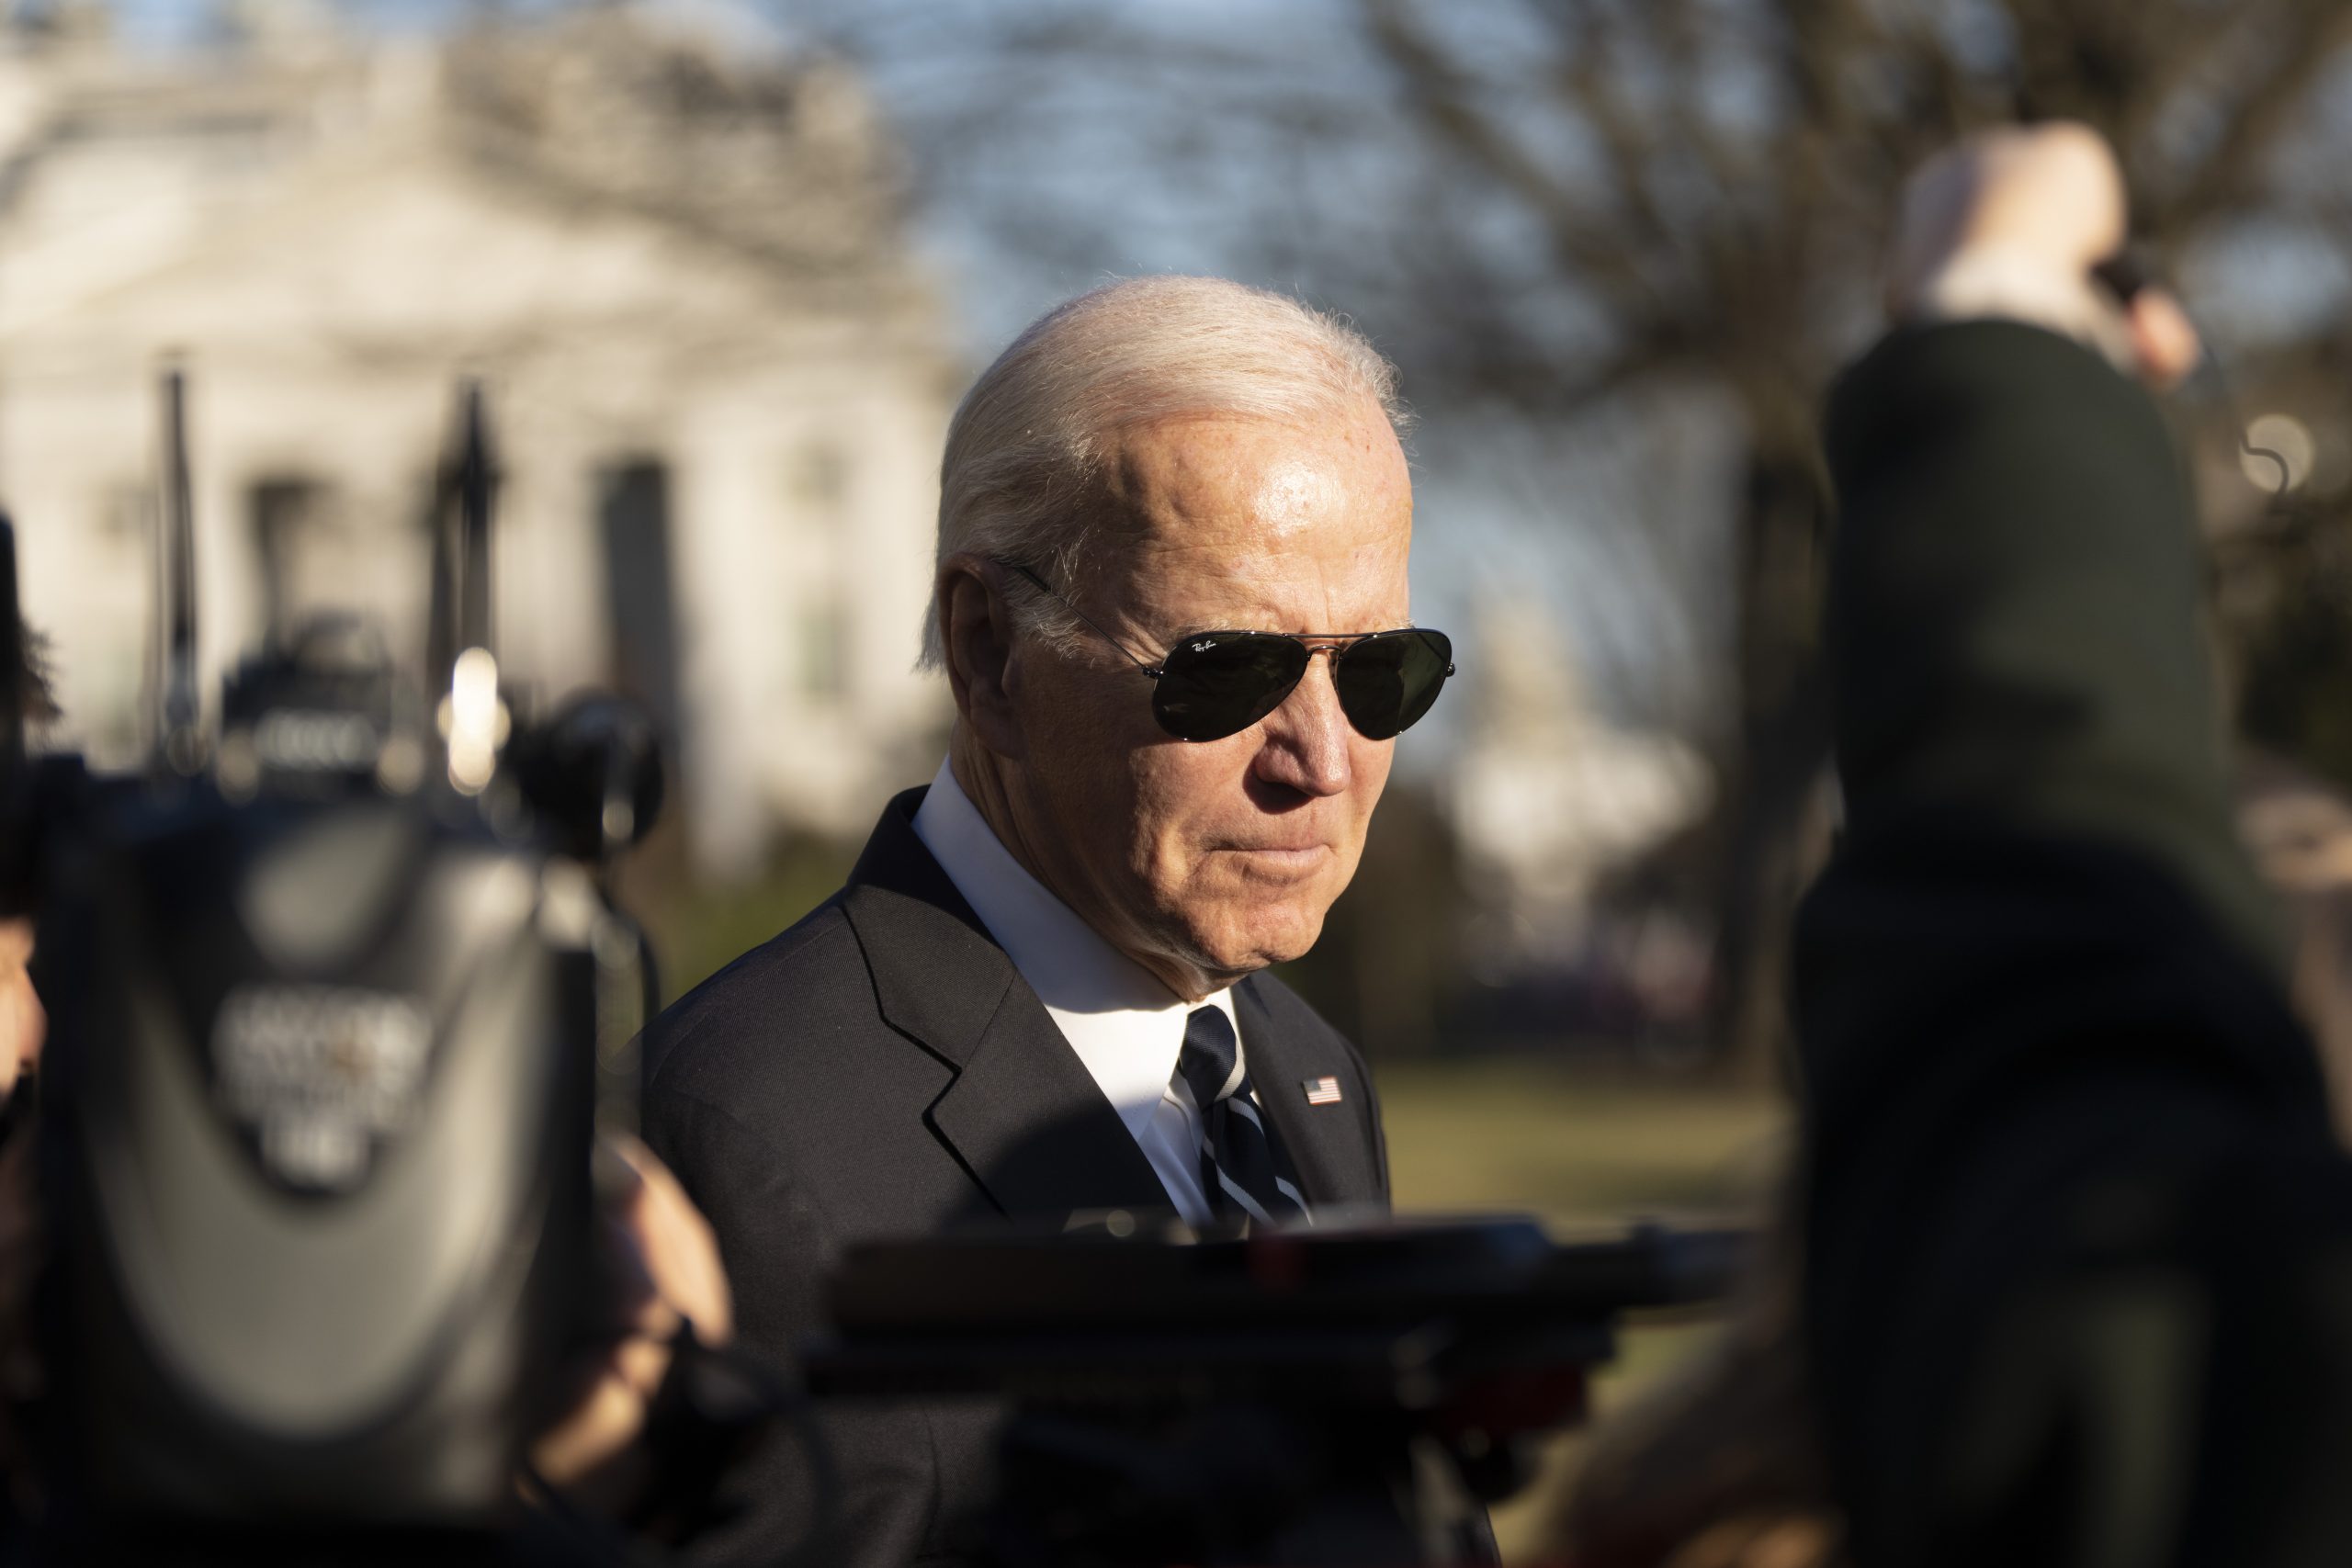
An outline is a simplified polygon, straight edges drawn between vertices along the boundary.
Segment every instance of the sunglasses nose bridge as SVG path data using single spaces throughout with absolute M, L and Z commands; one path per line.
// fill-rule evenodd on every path
M 1328 728 L 1341 739 L 1358 728 L 1340 688 L 1340 663 L 1348 653 L 1369 639 L 1362 637 L 1336 637 L 1325 638 L 1292 638 L 1306 652 L 1298 677 L 1283 694 L 1267 716 L 1295 708 L 1304 697 L 1315 714 L 1314 727 Z M 1316 682 L 1316 655 L 1326 655 L 1320 682 L 1323 690 L 1307 694 Z
M 1345 716 L 1338 684 L 1338 660 L 1350 645 L 1343 640 L 1302 643 L 1307 654 L 1298 678 L 1283 695 L 1276 711 L 1296 705 L 1316 682 L 1316 655 L 1326 653 L 1320 684 L 1326 689 L 1310 694 L 1307 698 L 1316 709 L 1344 730 L 1351 723 Z
M 1322 653 L 1331 656 L 1325 662 L 1325 682 L 1331 687 L 1330 698 L 1333 712 L 1339 712 L 1336 669 L 1338 660 L 1349 644 L 1345 639 L 1319 640 L 1295 637 L 1287 639 L 1304 649 L 1304 657 L 1298 667 L 1298 672 L 1272 701 L 1262 716 L 1270 716 L 1294 705 L 1314 678 L 1316 654 Z

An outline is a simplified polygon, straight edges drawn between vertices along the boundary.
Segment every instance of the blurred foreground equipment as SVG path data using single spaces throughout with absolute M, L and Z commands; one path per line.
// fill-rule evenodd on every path
M 196 688 L 196 588 L 180 376 L 164 385 L 165 500 L 149 766 L 131 775 L 93 776 L 74 755 L 29 761 L 12 718 L 0 767 L 10 894 L 36 909 L 52 1029 L 40 1081 L 40 1208 L 49 1247 L 38 1307 L 45 1397 L 32 1416 L 51 1549 L 65 1561 L 345 1560 L 342 1545 L 489 1542 L 511 1509 L 523 1445 L 563 1405 L 559 1368 L 606 1325 L 589 1322 L 598 953 L 624 925 L 603 896 L 595 863 L 641 833 L 659 800 L 659 762 L 646 735 L 597 705 L 529 727 L 502 692 L 489 622 L 489 536 L 494 481 L 479 389 L 467 389 L 436 589 L 438 656 L 421 694 L 361 624 L 328 619 L 283 635 L 231 677 L 209 728 Z M 7 626 L 17 624 L 13 535 L 0 529 Z
M 1005 1565 L 1396 1562 L 1395 1520 L 1407 1520 L 1420 1563 L 1487 1561 L 1483 1503 L 1510 1495 L 1529 1479 L 1532 1440 L 1586 1416 L 1588 1374 L 1614 1356 L 1614 1324 L 1626 1311 L 1706 1303 L 1724 1295 L 1747 1247 L 1739 1235 L 1637 1229 L 1607 1238 L 1555 1246 L 1532 1221 L 1420 1222 L 1204 1237 L 1114 1212 L 1088 1233 L 937 1238 L 853 1248 L 832 1281 L 833 1339 L 811 1348 L 806 1372 L 820 1397 L 974 1395 L 1011 1400 L 990 1556 Z

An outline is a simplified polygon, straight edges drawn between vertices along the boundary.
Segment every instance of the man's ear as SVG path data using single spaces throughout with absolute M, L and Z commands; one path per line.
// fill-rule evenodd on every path
M 975 556 L 958 553 L 941 563 L 935 589 L 945 671 L 960 718 L 990 750 L 1012 760 L 1022 757 L 1026 750 L 1014 706 L 1019 680 L 1014 627 L 996 574 L 990 564 Z

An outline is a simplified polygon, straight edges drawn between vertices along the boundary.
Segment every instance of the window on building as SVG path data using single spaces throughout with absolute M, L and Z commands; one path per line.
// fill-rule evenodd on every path
M 66 722 L 91 760 L 101 766 L 123 766 L 140 757 L 148 739 L 143 698 L 150 681 L 156 608 L 156 531 L 159 508 L 153 484 L 127 478 L 105 486 L 96 503 L 98 558 L 105 565 L 99 576 L 113 591 L 95 596 L 104 632 L 85 641 L 83 666 L 70 672 L 77 702 L 71 702 Z
M 144 558 L 153 554 L 157 502 L 152 485 L 135 480 L 121 480 L 106 488 L 97 507 L 99 535 L 110 550 Z
M 605 468 L 597 487 L 598 528 L 605 570 L 605 606 L 611 649 L 609 678 L 614 688 L 646 706 L 674 757 L 681 720 L 680 658 L 672 555 L 672 486 L 668 466 L 658 459 L 638 457 Z
M 848 497 L 849 468 L 847 457 L 839 446 L 828 441 L 812 441 L 803 446 L 794 457 L 789 484 L 794 499 L 804 514 L 829 521 L 839 513 Z
M 829 705 L 839 703 L 846 697 L 848 685 L 847 608 L 836 600 L 819 599 L 806 604 L 799 618 L 799 666 L 803 694 L 814 702 Z
M 338 580 L 343 563 L 333 513 L 333 491 L 324 482 L 301 475 L 275 475 L 255 482 L 248 491 L 247 512 L 259 581 L 263 634 L 273 641 L 285 637 L 302 619 L 326 610 L 367 608 L 345 600 L 356 585 Z
M 847 567 L 840 541 L 849 500 L 851 468 L 848 455 L 838 443 L 819 437 L 803 443 L 793 454 L 788 477 L 793 511 L 801 521 L 805 595 L 796 626 L 796 668 L 802 696 L 818 705 L 835 705 L 846 699 L 850 682 L 849 607 L 841 582 Z

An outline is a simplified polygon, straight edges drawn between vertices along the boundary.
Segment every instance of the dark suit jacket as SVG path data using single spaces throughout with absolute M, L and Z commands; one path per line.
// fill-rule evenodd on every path
M 2313 1052 L 2285 1008 L 2267 896 L 2234 834 L 2222 723 L 2199 624 L 2203 578 L 2188 486 L 2151 399 L 2074 342 L 2018 324 L 1973 323 L 1897 333 L 1850 375 L 1833 403 L 1827 435 L 1842 512 L 1832 556 L 1828 649 L 1848 830 L 1800 920 L 1795 974 L 1808 1130 L 1806 1318 L 1814 1379 L 1856 1562 L 1871 1566 L 2352 1562 L 2352 1179 L 2332 1140 Z
M 1165 1208 L 1169 1200 L 1150 1164 L 1036 998 L 911 830 L 918 789 L 892 800 L 842 891 L 789 930 L 744 956 L 665 1012 L 647 1037 L 644 1134 L 714 1224 L 735 1295 L 741 1341 L 787 1364 L 794 1341 L 822 1325 L 820 1282 L 842 1247 L 863 1240 L 1109 1207 Z M 988 1495 L 993 1416 L 982 1408 L 901 1406 L 828 1417 L 844 1532 L 832 1563 L 887 1564 L 956 1557 Z M 1243 1046 L 1261 1100 L 1292 1157 L 1309 1206 L 1387 1202 L 1386 1157 L 1372 1084 L 1357 1051 L 1282 984 L 1260 975 L 1235 988 Z M 789 1438 L 772 1441 L 726 1487 L 745 1517 L 709 1541 L 713 1557 L 786 1550 L 812 1516 L 808 1466 Z M 1309 1107 L 1300 1083 L 1330 1075 L 1342 1084 L 1340 1103 Z

